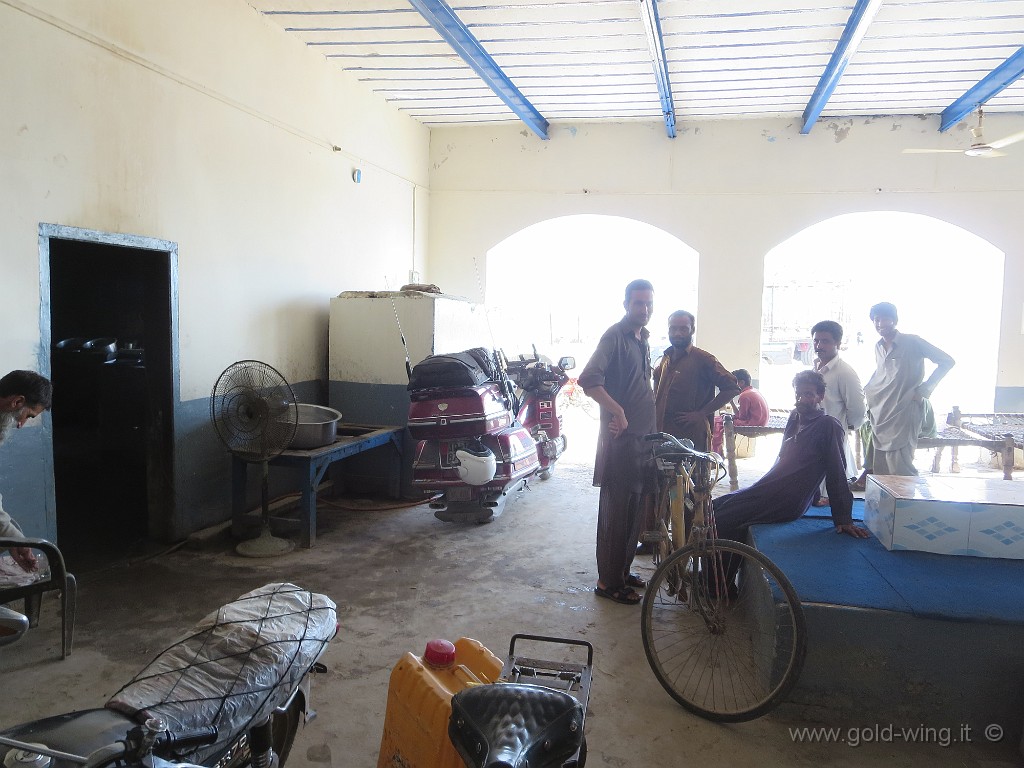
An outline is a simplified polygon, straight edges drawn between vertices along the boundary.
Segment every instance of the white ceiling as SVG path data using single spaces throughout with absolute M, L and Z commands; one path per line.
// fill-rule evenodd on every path
M 802 116 L 854 12 L 856 0 L 656 0 L 676 122 L 681 128 L 690 120 Z M 639 0 L 507 0 L 494 4 L 457 0 L 450 7 L 526 99 L 549 123 L 639 120 L 666 122 Z M 940 114 L 1014 54 L 1024 58 L 1024 0 L 883 0 L 820 115 L 829 118 L 868 115 Z M 428 126 L 516 121 L 521 118 L 508 107 L 407 0 L 248 0 L 266 18 L 311 47 L 397 107 Z M 986 112 L 1024 112 L 1024 82 L 1021 78 L 987 100 Z

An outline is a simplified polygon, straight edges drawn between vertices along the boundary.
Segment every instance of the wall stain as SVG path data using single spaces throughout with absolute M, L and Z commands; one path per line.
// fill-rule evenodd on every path
M 839 143 L 843 141 L 847 138 L 852 126 L 852 121 L 845 121 L 845 124 L 841 126 L 838 122 L 833 122 L 828 124 L 828 129 L 833 132 L 835 142 Z

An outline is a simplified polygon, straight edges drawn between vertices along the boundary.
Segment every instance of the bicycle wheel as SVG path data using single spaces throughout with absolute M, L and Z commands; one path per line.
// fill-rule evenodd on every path
M 693 713 L 718 722 L 738 722 L 760 717 L 787 695 L 799 677 L 806 651 L 806 624 L 801 605 L 789 580 L 773 562 L 752 547 L 734 541 L 716 539 L 686 546 L 670 555 L 659 567 L 647 587 L 642 606 L 642 638 L 647 658 L 659 682 L 676 701 Z

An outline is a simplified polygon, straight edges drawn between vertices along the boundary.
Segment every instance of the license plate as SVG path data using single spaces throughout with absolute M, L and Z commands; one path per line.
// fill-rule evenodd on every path
M 472 500 L 472 489 L 468 487 L 459 487 L 449 489 L 446 493 L 447 500 L 451 502 L 467 502 Z

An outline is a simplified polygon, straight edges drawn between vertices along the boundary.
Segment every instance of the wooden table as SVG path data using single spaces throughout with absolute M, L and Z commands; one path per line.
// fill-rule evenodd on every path
M 333 463 L 383 445 L 393 445 L 399 457 L 401 453 L 403 427 L 395 427 L 351 424 L 338 424 L 337 437 L 334 443 L 310 450 L 286 450 L 269 462 L 269 467 L 286 467 L 299 470 L 303 473 L 300 504 L 302 547 L 310 548 L 315 544 L 316 530 L 316 490 L 328 469 Z M 234 525 L 241 525 L 246 512 L 246 480 L 250 464 L 233 455 L 232 462 L 232 515 Z M 400 472 L 394 471 L 389 478 L 389 490 L 396 498 L 399 494 Z

